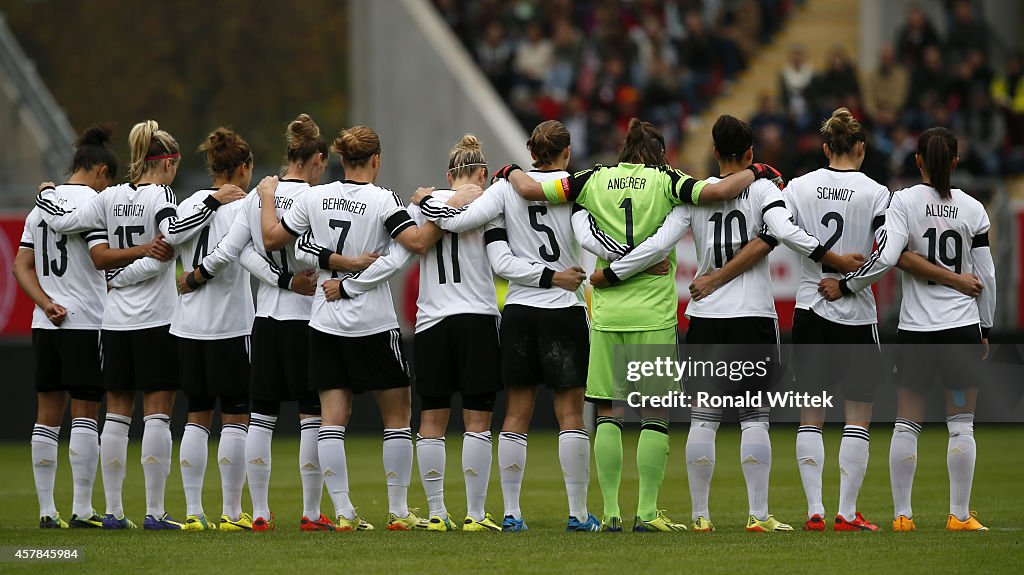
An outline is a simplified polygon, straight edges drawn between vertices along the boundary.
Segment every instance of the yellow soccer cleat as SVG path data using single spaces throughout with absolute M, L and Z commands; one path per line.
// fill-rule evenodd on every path
M 226 515 L 221 515 L 220 525 L 220 529 L 224 531 L 251 531 L 253 528 L 253 521 L 250 515 L 242 512 L 238 520 L 232 520 Z
M 488 512 L 483 519 L 479 521 L 473 519 L 467 516 L 462 527 L 463 531 L 474 532 L 484 532 L 489 531 L 500 532 L 502 531 L 502 527 L 494 521 L 492 517 Z
M 699 516 L 693 523 L 691 530 L 696 533 L 701 532 L 707 533 L 708 532 L 715 532 L 715 527 L 711 521 L 701 516 Z
M 443 519 L 439 516 L 436 515 L 431 517 L 427 523 L 426 529 L 429 531 L 445 532 L 446 531 L 455 531 L 459 530 L 458 524 L 452 521 L 451 518 L 447 516 Z
M 416 529 L 428 529 L 428 521 L 415 515 L 415 510 L 410 509 L 408 515 L 402 519 L 393 513 L 389 514 L 387 525 L 387 530 L 394 531 L 404 531 Z
M 976 512 L 971 511 L 967 520 L 963 521 L 960 520 L 952 514 L 949 515 L 946 526 L 946 530 L 951 531 L 989 531 L 989 529 L 981 524 L 976 518 Z
M 374 526 L 357 515 L 351 519 L 346 518 L 342 515 L 338 515 L 336 521 L 336 531 L 365 531 L 374 530 Z
M 749 515 L 746 527 L 746 531 L 751 532 L 778 532 L 793 531 L 792 526 L 778 521 L 773 515 L 769 515 L 765 521 L 757 520 L 753 515 Z
M 683 532 L 687 531 L 687 525 L 676 523 L 666 516 L 663 511 L 659 510 L 655 518 L 648 521 L 641 520 L 639 516 L 635 517 L 633 532 Z
M 183 528 L 185 530 L 193 530 L 197 531 L 210 530 L 216 530 L 217 525 L 207 520 L 204 515 L 188 515 Z
M 916 530 L 916 527 L 912 518 L 902 515 L 893 520 L 893 532 L 908 532 Z

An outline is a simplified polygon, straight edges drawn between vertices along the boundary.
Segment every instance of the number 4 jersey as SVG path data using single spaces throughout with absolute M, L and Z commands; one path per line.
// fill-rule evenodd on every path
M 106 292 L 106 284 L 103 272 L 95 270 L 89 251 L 92 247 L 109 242 L 106 229 L 96 229 L 77 234 L 61 234 L 50 229 L 44 222 L 39 208 L 35 208 L 27 215 L 19 247 L 34 250 L 36 273 L 41 287 L 53 302 L 66 308 L 68 313 L 60 329 L 98 330 L 101 326 Z M 57 187 L 54 193 L 54 201 L 65 209 L 75 209 L 97 194 L 93 189 L 85 185 L 65 184 Z M 42 309 L 35 307 L 33 312 L 32 329 L 58 329 L 46 317 Z

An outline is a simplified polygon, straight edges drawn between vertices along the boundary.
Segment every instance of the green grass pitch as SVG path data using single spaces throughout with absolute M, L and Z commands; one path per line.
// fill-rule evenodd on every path
M 378 530 L 358 533 L 300 533 L 297 528 L 301 501 L 296 438 L 275 440 L 271 501 L 279 527 L 273 533 L 44 531 L 37 528 L 37 509 L 27 444 L 0 444 L 0 548 L 76 547 L 84 550 L 84 561 L 59 567 L 73 573 L 131 573 L 144 571 L 227 573 L 396 573 L 693 572 L 697 573 L 818 572 L 1002 572 L 1016 570 L 1024 550 L 1022 475 L 1024 468 L 1024 426 L 978 426 L 979 455 L 972 504 L 991 533 L 946 533 L 943 528 L 948 507 L 948 484 L 944 455 L 947 435 L 942 424 L 931 424 L 921 436 L 914 500 L 918 532 L 898 535 L 888 529 L 892 506 L 886 462 L 891 426 L 876 425 L 868 475 L 859 500 L 860 511 L 883 528 L 879 533 L 815 533 L 745 534 L 746 496 L 738 459 L 739 432 L 731 428 L 719 432 L 717 466 L 711 493 L 712 516 L 719 532 L 711 534 L 564 534 L 566 505 L 553 432 L 532 433 L 521 506 L 531 531 L 521 534 L 390 532 L 383 530 L 387 504 L 378 436 L 354 436 L 346 440 L 353 501 Z M 774 453 L 770 505 L 775 516 L 799 529 L 806 506 L 794 458 L 795 426 L 776 425 L 772 430 Z M 690 517 L 684 460 L 685 427 L 678 424 L 672 433 L 670 461 L 659 505 L 680 522 Z M 450 434 L 447 503 L 454 516 L 461 520 L 465 507 L 457 433 Z M 838 495 L 837 453 L 840 433 L 836 427 L 826 431 L 825 501 L 827 512 L 835 513 Z M 141 524 L 145 504 L 141 466 L 130 466 L 125 486 L 125 503 L 129 517 Z M 213 440 L 203 501 L 208 515 L 220 515 L 220 492 Z M 58 508 L 70 518 L 71 482 L 66 446 L 62 442 L 57 485 Z M 173 467 L 168 487 L 167 510 L 184 520 L 184 499 L 177 465 Z M 628 515 L 636 503 L 636 467 L 627 462 L 623 480 L 621 509 Z M 492 472 L 487 509 L 498 518 L 502 511 L 500 484 L 496 464 Z M 0 562 L 0 573 L 30 573 L 57 565 Z M 599 516 L 602 498 L 593 472 L 589 507 Z M 415 471 L 409 503 L 425 508 L 422 489 Z M 636 432 L 625 434 L 625 461 L 632 462 Z M 93 503 L 102 509 L 102 489 L 98 480 Z M 132 442 L 130 460 L 138 462 L 139 442 Z M 325 492 L 322 510 L 329 516 L 334 512 Z

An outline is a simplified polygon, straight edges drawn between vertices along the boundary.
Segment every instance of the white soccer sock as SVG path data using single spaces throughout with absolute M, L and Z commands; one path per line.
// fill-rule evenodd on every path
M 389 507 L 389 512 L 400 518 L 408 517 L 409 513 L 408 502 L 408 491 L 411 481 L 413 457 L 413 452 L 411 428 L 405 428 L 385 429 L 382 451 L 388 493 Z
M 206 427 L 195 423 L 186 423 L 179 448 L 179 462 L 186 503 L 186 515 L 204 516 L 204 511 L 202 503 L 202 493 L 208 458 L 208 440 L 210 432 Z
M 100 456 L 101 470 L 105 495 L 105 512 L 117 518 L 124 517 L 122 501 L 122 488 L 126 472 L 128 436 L 131 421 L 131 417 L 109 413 L 105 417 L 105 421 L 100 440 Z
M 714 471 L 716 460 L 716 436 L 719 423 L 710 421 L 692 421 L 687 438 L 685 450 L 686 467 L 691 500 L 691 520 L 695 520 L 700 517 L 710 520 L 709 501 L 710 486 Z
M 807 501 L 808 509 L 807 514 L 808 518 L 817 515 L 824 517 L 825 512 L 822 500 L 822 480 L 823 466 L 825 455 L 822 431 L 819 427 L 812 425 L 802 425 L 798 428 L 796 440 L 796 455 L 799 471 Z
M 772 452 L 767 422 L 741 423 L 741 465 L 746 483 L 748 496 L 749 513 L 759 520 L 767 520 L 768 512 L 768 496 L 769 480 L 772 461 Z
M 253 510 L 253 517 L 270 521 L 270 513 L 268 497 L 272 463 L 271 450 L 271 444 L 277 416 L 251 413 L 249 427 L 245 449 L 246 473 Z M 301 465 L 304 443 L 300 439 L 300 467 Z M 316 444 L 314 440 L 313 444 L 314 452 Z
M 318 519 L 321 513 L 321 502 L 324 485 L 324 478 L 320 464 L 318 448 L 318 434 L 322 419 L 318 417 L 311 417 L 300 420 L 299 468 L 302 485 L 303 497 L 303 515 L 314 521 Z M 252 481 L 250 477 L 250 490 Z
M 869 459 L 869 431 L 864 427 L 852 425 L 845 425 L 838 456 L 840 469 L 840 494 L 838 510 L 838 514 L 847 520 L 855 519 L 857 508 L 857 497 L 865 476 Z
M 318 437 L 318 444 L 319 458 L 328 492 L 334 504 L 336 516 L 343 516 L 347 519 L 353 519 L 356 515 L 355 510 L 350 498 L 347 464 L 344 442 L 345 426 L 327 426 L 323 425 L 319 428 Z
M 446 461 L 445 438 L 423 438 L 417 434 L 416 449 L 416 456 L 423 486 L 428 505 L 428 513 L 430 517 L 437 516 L 443 519 L 449 517 L 444 501 L 444 481 Z
M 947 417 L 947 425 L 949 433 L 947 456 L 947 465 L 950 483 L 950 513 L 962 521 L 966 521 L 970 516 L 969 506 L 977 451 L 973 427 L 974 413 L 964 413 Z
M 31 448 L 33 468 L 33 472 L 40 511 L 40 517 L 54 517 L 57 513 L 54 498 L 54 486 L 58 460 L 57 450 L 60 427 L 52 427 L 35 423 L 31 438 Z
M 589 516 L 587 504 L 590 464 L 590 448 L 589 435 L 586 429 L 570 429 L 560 431 L 558 438 L 558 445 L 559 457 L 566 489 L 570 516 L 574 517 L 583 523 Z
M 501 485 L 504 502 L 504 515 L 522 519 L 522 515 L 520 507 L 520 498 L 527 454 L 527 435 L 510 432 L 500 432 L 498 446 L 498 457 Z
M 217 458 L 221 477 L 222 495 L 222 513 L 233 521 L 239 520 L 242 512 L 242 492 L 245 484 L 246 476 L 245 454 L 247 439 L 247 430 L 245 425 L 229 423 L 222 426 Z
M 889 456 L 891 486 L 894 504 L 894 520 L 901 515 L 909 518 L 913 517 L 911 502 L 913 482 L 917 464 L 917 453 L 918 437 L 922 426 L 912 421 L 898 417 L 895 422 L 893 437 L 891 442 Z
M 69 446 L 69 457 L 74 487 L 74 495 L 72 513 L 77 516 L 86 518 L 90 517 L 95 513 L 92 503 L 93 488 L 95 480 L 99 455 L 98 425 L 96 420 L 89 418 L 74 418 L 72 424 Z
M 141 461 L 143 467 L 146 491 L 146 514 L 159 518 L 165 513 L 164 499 L 167 479 L 170 473 L 172 449 L 172 439 L 169 422 L 169 416 L 162 414 L 153 414 L 144 417 L 144 429 L 141 448 Z
M 465 432 L 462 456 L 462 464 L 466 487 L 467 507 L 467 516 L 477 521 L 483 520 L 485 516 L 486 497 L 492 461 L 492 440 L 490 431 L 483 432 Z

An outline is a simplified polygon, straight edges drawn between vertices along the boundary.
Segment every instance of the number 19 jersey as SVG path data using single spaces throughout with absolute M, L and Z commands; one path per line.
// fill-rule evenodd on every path
M 316 250 L 307 242 L 303 242 L 302 235 L 309 231 L 316 245 L 328 247 L 342 255 L 352 257 L 369 252 L 384 253 L 395 236 L 408 227 L 415 225 L 395 193 L 372 184 L 347 180 L 312 187 L 296 199 L 289 210 L 281 216 L 281 225 L 293 235 L 297 236 L 296 250 Z M 314 297 L 311 313 L 310 326 L 322 332 L 347 337 L 357 337 L 376 334 L 399 327 L 389 286 L 385 281 L 357 297 L 331 302 L 326 301 L 323 290 L 318 289 Z M 321 269 L 318 284 L 338 276 L 338 272 L 329 272 Z

